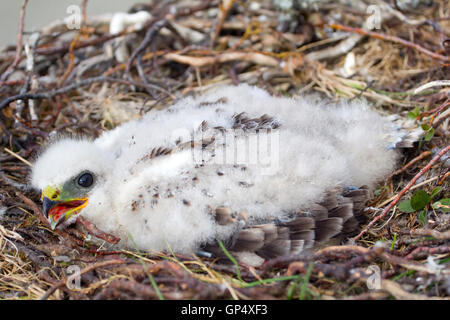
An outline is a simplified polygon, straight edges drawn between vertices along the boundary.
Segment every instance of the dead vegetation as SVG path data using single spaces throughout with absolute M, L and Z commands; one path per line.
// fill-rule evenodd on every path
M 141 29 L 131 25 L 115 34 L 109 34 L 110 16 L 89 17 L 88 0 L 81 2 L 81 28 L 69 29 L 66 22 L 56 22 L 37 33 L 29 33 L 23 23 L 27 0 L 22 7 L 18 45 L 9 47 L 0 53 L 1 206 L 0 211 L 0 299 L 388 299 L 446 299 L 450 296 L 449 173 L 449 119 L 450 9 L 447 1 L 354 1 L 351 6 L 344 1 L 235 1 L 231 0 L 179 1 L 156 1 L 135 5 L 129 12 L 144 10 L 152 14 Z M 242 82 L 258 85 L 277 95 L 294 95 L 317 92 L 333 99 L 366 97 L 384 113 L 412 117 L 426 132 L 425 138 L 406 151 L 400 169 L 380 184 L 366 210 L 369 223 L 358 236 L 345 245 L 328 247 L 302 256 L 289 256 L 267 261 L 260 269 L 239 265 L 231 256 L 229 265 L 209 258 L 161 253 L 119 252 L 90 244 L 89 237 L 74 228 L 52 232 L 42 217 L 38 192 L 28 189 L 26 182 L 31 160 L 45 139 L 57 133 L 80 133 L 95 137 L 102 132 L 157 108 L 163 108 L 177 98 L 223 84 Z

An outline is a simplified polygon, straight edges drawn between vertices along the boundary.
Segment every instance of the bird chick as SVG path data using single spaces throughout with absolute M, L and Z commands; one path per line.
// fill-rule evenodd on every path
M 186 97 L 164 110 L 149 112 L 139 120 L 131 121 L 103 134 L 95 140 L 62 138 L 48 143 L 34 163 L 31 179 L 32 186 L 42 191 L 43 210 L 52 228 L 73 222 L 80 215 L 103 231 L 120 238 L 119 247 L 152 251 L 173 250 L 184 254 L 201 250 L 220 254 L 219 239 L 233 252 L 252 252 L 263 258 L 299 252 L 312 246 L 356 231 L 362 216 L 361 212 L 369 196 L 369 189 L 394 170 L 399 154 L 395 147 L 410 142 L 414 135 L 400 126 L 399 121 L 380 115 L 364 101 L 344 101 L 334 104 L 312 97 L 289 98 L 272 96 L 262 89 L 244 84 L 239 86 L 226 86 L 197 97 Z

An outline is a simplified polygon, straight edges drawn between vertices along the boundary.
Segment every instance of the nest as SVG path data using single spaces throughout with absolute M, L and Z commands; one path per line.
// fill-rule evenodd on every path
M 146 20 L 112 31 L 113 15 L 87 16 L 88 0 L 81 3 L 81 24 L 74 29 L 65 21 L 58 21 L 34 33 L 24 32 L 24 17 L 27 1 L 22 6 L 19 24 L 18 44 L 0 52 L 0 139 L 2 146 L 0 157 L 1 206 L 0 213 L 0 299 L 389 299 L 446 299 L 450 296 L 449 174 L 448 131 L 450 98 L 448 77 L 450 58 L 450 12 L 446 1 L 402 1 L 401 6 L 379 0 L 375 6 L 360 0 L 349 6 L 346 1 L 180 1 L 157 1 L 133 6 L 128 13 L 145 12 Z M 313 92 L 333 99 L 366 97 L 383 112 L 412 118 L 426 132 L 425 137 L 405 152 L 400 169 L 380 184 L 366 210 L 368 222 L 350 244 L 326 247 L 311 254 L 276 258 L 257 268 L 240 264 L 228 253 L 228 264 L 211 258 L 156 252 L 113 251 L 93 243 L 87 235 L 74 228 L 51 232 L 40 211 L 40 195 L 26 185 L 30 162 L 45 140 L 56 134 L 81 134 L 93 137 L 120 124 L 169 105 L 176 99 L 220 85 L 245 82 L 262 87 L 274 94 L 293 96 Z M 86 228 L 100 238 L 111 240 L 99 230 L 85 223 Z

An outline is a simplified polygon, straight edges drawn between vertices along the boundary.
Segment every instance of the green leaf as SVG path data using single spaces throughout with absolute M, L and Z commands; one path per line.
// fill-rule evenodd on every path
M 450 257 L 446 257 L 448 258 L 444 258 L 438 261 L 440 262 L 437 263 L 441 264 L 444 264 L 450 262 Z
M 299 300 L 305 300 L 309 292 L 308 285 L 311 274 L 313 268 L 314 262 L 310 262 L 308 266 L 308 268 L 304 277 L 303 278 L 303 282 L 301 286 L 301 290 L 299 296 Z
M 265 284 L 281 281 L 295 280 L 299 278 L 299 275 L 293 275 L 291 276 L 284 276 L 272 278 L 264 279 L 251 282 L 247 283 L 241 283 L 242 287 L 247 288 L 248 288 Z
M 430 195 L 431 198 L 434 198 L 437 194 L 441 192 L 442 188 L 443 187 L 437 187 L 433 189 Z
M 241 274 L 238 262 L 237 261 L 229 252 L 226 248 L 222 241 L 218 240 L 218 243 L 221 248 L 224 252 L 225 254 L 229 259 L 235 266 L 236 268 L 236 273 L 238 278 L 242 283 L 243 281 L 241 275 Z
M 417 211 L 415 210 L 411 207 L 411 201 L 409 200 L 403 200 L 405 201 L 401 201 L 398 206 L 398 209 L 403 212 L 410 213 Z
M 394 250 L 396 239 L 397 241 L 397 233 L 394 233 L 394 235 L 391 245 L 391 250 Z
M 423 190 L 419 190 L 415 192 L 411 199 L 411 206 L 415 211 L 421 210 L 431 201 L 431 197 Z
M 435 209 L 438 209 L 443 211 L 444 212 L 450 212 L 450 198 L 444 198 L 440 200 L 433 203 L 432 207 Z
M 397 280 L 402 278 L 404 277 L 408 277 L 414 275 L 414 273 L 417 271 L 413 270 L 409 270 L 407 271 L 402 273 L 392 278 L 393 281 L 397 281 Z
M 429 129 L 425 135 L 424 140 L 426 141 L 430 141 L 434 135 L 434 128 L 430 128 L 432 129 Z
M 420 113 L 420 108 L 417 106 L 415 109 L 410 112 L 408 112 L 407 117 L 410 119 L 415 120 Z
M 423 130 L 423 131 L 427 131 L 431 128 L 430 127 L 429 125 L 425 123 L 426 124 L 422 124 L 421 127 Z
M 418 217 L 419 220 L 425 228 L 426 225 L 427 223 L 427 211 L 425 210 L 421 210 L 423 211 L 419 212 Z

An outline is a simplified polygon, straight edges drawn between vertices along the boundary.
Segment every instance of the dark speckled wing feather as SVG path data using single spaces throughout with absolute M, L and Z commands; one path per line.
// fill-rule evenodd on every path
M 322 203 L 312 205 L 309 209 L 290 214 L 285 220 L 277 219 L 260 224 L 250 225 L 242 219 L 241 215 L 233 213 L 232 208 L 217 208 L 214 213 L 217 222 L 222 225 L 241 222 L 241 226 L 236 232 L 232 238 L 225 242 L 227 249 L 233 252 L 247 251 L 253 252 L 266 259 L 289 254 L 296 254 L 318 245 L 322 245 L 333 239 L 343 240 L 347 237 L 357 232 L 361 221 L 362 211 L 370 195 L 367 186 L 341 191 L 334 191 L 327 194 Z M 208 243 L 202 249 L 218 256 L 225 256 L 218 243 Z

